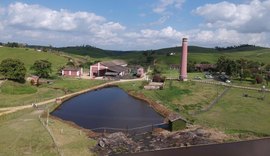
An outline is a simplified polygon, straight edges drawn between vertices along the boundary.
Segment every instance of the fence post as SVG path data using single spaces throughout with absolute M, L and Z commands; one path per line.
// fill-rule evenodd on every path
M 126 134 L 128 134 L 128 126 L 126 126 Z

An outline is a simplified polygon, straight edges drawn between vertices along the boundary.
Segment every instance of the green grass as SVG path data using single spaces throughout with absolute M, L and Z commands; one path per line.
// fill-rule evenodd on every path
M 99 80 L 91 80 L 77 79 L 69 78 L 65 78 L 62 80 L 57 80 L 57 81 L 48 87 L 53 88 L 59 88 L 67 90 L 70 92 L 74 92 L 89 88 L 94 86 L 98 86 L 97 85 L 105 83 L 107 81 Z
M 199 111 L 203 108 L 208 106 L 212 100 L 214 100 L 216 96 L 224 90 L 224 87 L 204 84 L 191 82 L 185 82 L 185 83 L 178 81 L 166 81 L 165 85 L 164 90 L 142 90 L 144 83 L 140 82 L 134 82 L 119 84 L 119 87 L 124 89 L 124 90 L 138 94 L 144 94 L 148 98 L 152 100 L 162 104 L 168 108 L 174 111 L 179 112 L 186 117 L 190 118 L 190 114 L 196 112 L 194 111 Z
M 244 133 L 251 134 L 259 136 L 268 135 L 269 137 L 270 133 L 270 95 L 268 92 L 264 101 L 257 99 L 261 97 L 261 93 L 254 91 L 235 89 L 231 89 L 221 100 L 218 104 L 213 107 L 210 111 L 197 115 L 196 118 L 197 122 L 204 125 L 221 129 L 228 133 Z M 243 97 L 243 94 L 247 94 L 252 97 Z
M 20 59 L 25 65 L 28 71 L 28 73 L 30 72 L 30 68 L 34 63 L 37 60 L 44 59 L 42 60 L 47 60 L 52 63 L 52 68 L 54 73 L 61 67 L 67 63 L 68 59 L 49 52 L 38 52 L 32 49 L 25 50 L 27 49 L 25 48 L 11 48 L 3 47 L 1 48 L 0 49 L 0 62 L 5 59 L 8 58 Z
M 27 114 L 21 115 L 14 119 L 6 120 L 0 124 L 0 156 L 18 155 L 43 156 L 47 155 L 48 156 L 54 156 L 58 155 L 55 147 L 54 146 L 53 141 L 46 130 L 41 124 L 38 118 L 38 114 L 33 112 Z
M 236 134 L 243 138 L 254 136 L 262 137 L 263 136 L 270 136 L 270 93 L 266 93 L 266 97 L 264 101 L 259 99 L 262 95 L 262 92 L 231 88 L 217 104 L 208 111 L 195 115 L 193 113 L 197 112 L 209 106 L 209 105 L 225 88 L 221 86 L 190 82 L 184 82 L 173 81 L 171 89 L 170 86 L 170 82 L 166 80 L 166 86 L 164 90 L 160 90 L 152 91 L 142 90 L 142 82 L 119 84 L 120 87 L 127 91 L 139 94 L 144 94 L 148 98 L 164 105 L 168 108 L 179 113 L 184 116 L 190 121 L 192 121 L 196 124 L 202 125 L 207 127 L 216 128 L 229 134 Z M 243 97 L 243 94 L 248 94 L 250 97 Z
M 0 87 L 1 93 L 6 94 L 16 95 L 25 94 L 32 94 L 37 92 L 37 88 L 33 86 L 32 87 L 29 83 L 25 83 L 23 84 L 10 81 L 7 81 Z

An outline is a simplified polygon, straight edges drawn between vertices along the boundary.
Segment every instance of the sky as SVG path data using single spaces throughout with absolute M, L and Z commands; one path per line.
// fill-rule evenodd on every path
M 270 0 L 229 0 L 225 1 L 217 0 L 75 0 L 70 1 L 62 0 L 22 0 L 18 1 L 10 0 L 0 0 L 0 42 L 17 42 L 38 45 L 51 45 L 56 47 L 82 45 L 91 45 L 102 49 L 119 50 L 144 50 L 164 48 L 169 47 L 180 46 L 182 38 L 187 37 L 190 45 L 202 46 L 204 47 L 227 46 L 245 44 L 249 44 L 267 47 L 270 47 Z

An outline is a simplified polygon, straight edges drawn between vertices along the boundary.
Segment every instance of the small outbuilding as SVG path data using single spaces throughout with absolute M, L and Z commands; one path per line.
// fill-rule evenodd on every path
M 40 80 L 39 76 L 36 76 L 34 75 L 29 77 L 28 76 L 27 81 L 29 81 L 31 84 L 32 85 L 38 86 L 40 82 L 38 81 Z
M 171 113 L 167 118 L 169 122 L 169 130 L 172 131 L 176 131 L 185 129 L 186 127 L 187 122 L 186 119 L 185 119 L 180 115 L 176 113 Z
M 142 67 L 138 68 L 137 71 L 136 76 L 142 78 L 140 77 L 144 77 L 144 68 Z
M 66 68 L 62 69 L 62 76 L 77 77 L 79 77 L 83 75 L 83 69 L 82 68 L 72 67 L 64 67 Z

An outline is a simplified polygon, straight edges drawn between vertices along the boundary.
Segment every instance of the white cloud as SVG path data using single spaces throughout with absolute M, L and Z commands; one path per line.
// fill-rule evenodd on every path
M 80 43 L 83 44 L 111 45 L 117 43 L 122 42 L 122 40 L 119 36 L 126 28 L 118 22 L 107 21 L 104 17 L 97 15 L 93 13 L 85 12 L 77 11 L 79 12 L 71 12 L 67 10 L 54 10 L 38 5 L 31 5 L 23 3 L 17 2 L 9 5 L 5 10 L 0 8 L 0 30 L 4 31 L 6 34 L 10 34 L 8 40 L 14 38 L 14 41 L 20 41 L 26 38 L 31 41 L 36 41 L 45 42 L 46 45 L 49 42 L 66 43 L 70 43 L 70 41 L 74 41 L 72 45 Z M 0 39 L 7 39 L 7 38 L 1 35 Z
M 261 1 L 259 0 L 253 0 L 246 4 L 237 4 L 226 2 L 222 2 L 214 4 L 208 4 L 197 8 L 194 12 L 195 13 L 203 17 L 206 21 L 205 25 L 211 28 L 223 28 L 236 30 L 240 32 L 253 33 L 270 32 L 270 22 L 269 18 L 270 14 L 270 0 Z
M 182 7 L 182 6 L 185 1 L 186 0 L 159 0 L 159 4 L 153 9 L 153 12 L 158 13 L 163 13 L 167 11 L 168 7 L 172 7 L 171 6 L 175 8 L 179 8 L 178 9 Z
M 220 29 L 211 30 L 207 30 L 199 29 L 192 31 L 194 32 L 189 32 L 190 39 L 193 44 L 198 45 L 211 47 L 218 46 L 229 46 L 234 45 L 247 44 L 263 46 L 269 46 L 269 42 L 270 37 L 268 37 L 270 33 L 242 33 L 235 30 L 230 30 L 223 28 L 218 28 Z
M 88 25 L 92 23 L 97 23 L 106 21 L 105 20 L 105 18 L 96 15 L 92 13 L 83 12 L 79 12 L 71 13 L 65 10 L 61 10 L 59 11 L 53 10 L 37 5 L 30 5 L 22 3 L 16 3 L 10 5 L 7 11 L 7 15 L 8 23 L 13 26 L 30 28 L 41 29 L 61 31 L 69 31 L 78 29 L 83 27 L 83 25 Z
M 13 41 L 32 44 L 36 44 L 60 46 L 88 44 L 102 48 L 109 49 L 127 50 L 134 49 L 155 49 L 173 46 L 180 45 L 182 37 L 188 37 L 191 45 L 197 45 L 210 47 L 219 46 L 227 46 L 239 44 L 254 44 L 262 46 L 270 46 L 270 20 L 266 17 L 270 17 L 270 0 L 261 1 L 257 0 L 253 0 L 245 4 L 236 4 L 227 2 L 223 2 L 214 4 L 208 4 L 197 8 L 193 12 L 201 16 L 205 19 L 205 23 L 198 27 L 191 30 L 184 30 L 180 31 L 171 26 L 165 26 L 159 29 L 144 29 L 132 31 L 120 23 L 113 21 L 108 21 L 105 17 L 99 16 L 94 13 L 86 12 L 73 12 L 66 10 L 54 10 L 38 5 L 32 5 L 21 3 L 14 3 L 5 8 L 0 8 L 0 42 Z M 183 4 L 184 0 L 160 0 L 159 10 L 162 16 L 156 23 L 151 23 L 154 25 L 163 23 L 171 16 L 166 13 L 171 7 L 178 8 Z

